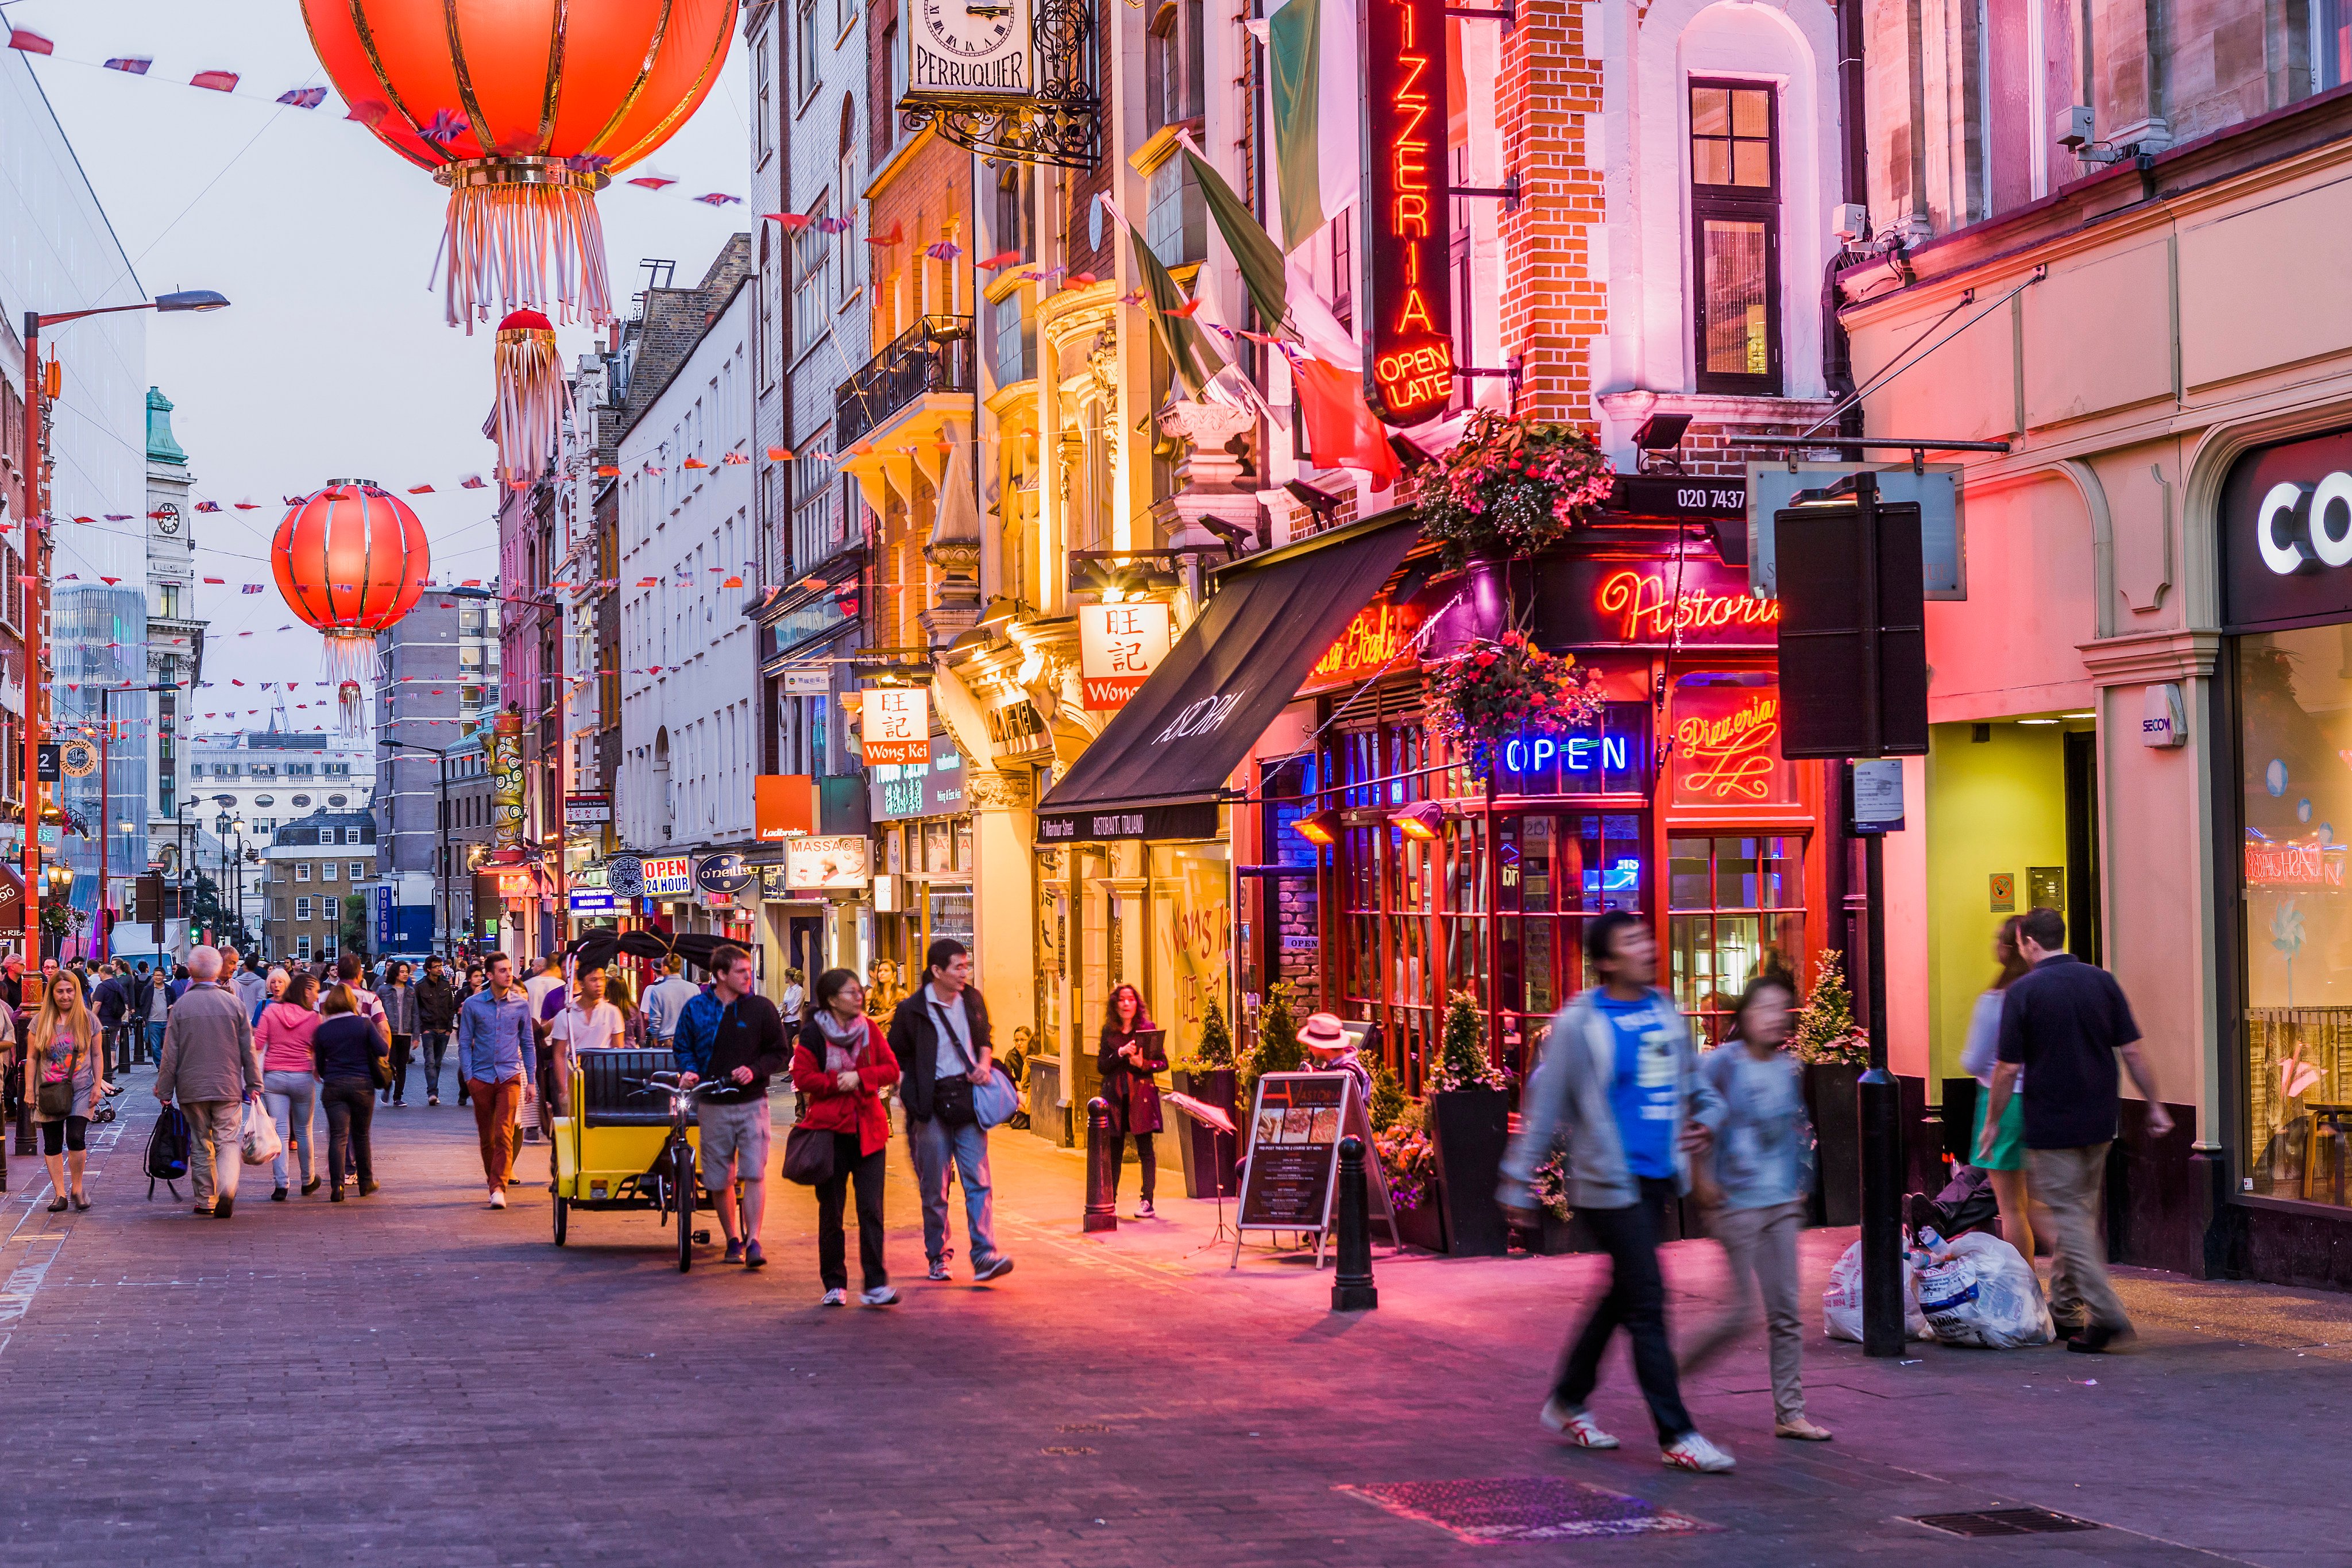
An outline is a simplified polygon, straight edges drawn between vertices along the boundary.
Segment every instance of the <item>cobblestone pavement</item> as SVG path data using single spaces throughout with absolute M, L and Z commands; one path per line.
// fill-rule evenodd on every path
M 904 1153 L 893 1152 L 890 1258 L 906 1303 L 888 1310 L 819 1307 L 811 1194 L 772 1180 L 766 1271 L 721 1268 L 714 1248 L 685 1277 L 649 1216 L 583 1215 L 557 1250 L 545 1191 L 523 1188 L 504 1214 L 482 1207 L 470 1113 L 449 1105 L 377 1112 L 382 1194 L 363 1202 L 270 1201 L 250 1171 L 233 1221 L 197 1220 L 139 1172 L 152 1102 L 143 1069 L 94 1158 L 89 1213 L 50 1215 L 37 1163 L 13 1157 L 0 1228 L 0 1400 L 14 1483 L 0 1491 L 0 1541 L 22 1562 L 1019 1563 L 1726 1563 L 2347 1564 L 2342 1411 L 2352 1404 L 2352 1299 L 2133 1275 L 2124 1285 L 2147 1334 L 2133 1356 L 1917 1350 L 1896 1364 L 1816 1338 L 1808 1342 L 1810 1405 L 1835 1444 L 1774 1442 L 1759 1348 L 1741 1352 L 1688 1391 L 1697 1419 L 1742 1462 L 1728 1479 L 1664 1472 L 1621 1359 L 1595 1406 L 1627 1444 L 1615 1455 L 1562 1451 L 1532 1420 L 1558 1342 L 1606 1266 L 1594 1259 L 1378 1259 L 1379 1310 L 1330 1314 L 1328 1275 L 1254 1241 L 1237 1270 L 1209 1239 L 1214 1210 L 1162 1191 L 1164 1221 L 1081 1236 L 1079 1162 L 1020 1134 L 996 1134 L 1000 1230 L 1019 1268 L 995 1287 L 926 1284 Z M 1423 1518 L 1467 1497 L 1504 1526 L 1565 1513 L 1690 1531 L 1476 1543 Z M 1912 1516 L 2032 1504 L 2102 1524 L 2084 1532 L 1978 1542 L 1928 1531 Z M 1694 1327 L 1721 1282 L 1710 1243 L 1668 1249 L 1676 1322 Z M 1812 1289 L 1847 1236 L 1808 1238 Z M 543 1176 L 544 1149 L 528 1150 L 522 1177 Z

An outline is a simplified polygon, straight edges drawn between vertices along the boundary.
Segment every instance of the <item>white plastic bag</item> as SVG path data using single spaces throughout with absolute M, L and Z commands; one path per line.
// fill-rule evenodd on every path
M 1860 1342 L 1863 1339 L 1862 1244 L 1853 1243 L 1833 1267 L 1829 1285 L 1823 1294 L 1824 1329 L 1829 1337 Z M 1905 1331 L 1906 1340 L 1924 1340 L 1931 1337 L 1928 1323 L 1922 1314 L 1917 1277 L 1906 1259 L 1903 1265 Z
M 245 1102 L 241 1130 L 241 1143 L 243 1163 L 249 1165 L 259 1165 L 272 1162 L 282 1153 L 284 1145 L 274 1125 L 274 1120 L 262 1101 L 257 1099 Z
M 1936 1340 L 1948 1344 L 2011 1348 L 2048 1344 L 2055 1331 L 2033 1269 L 2011 1244 L 1983 1232 L 1969 1232 L 1953 1239 L 1918 1276 L 1919 1304 Z

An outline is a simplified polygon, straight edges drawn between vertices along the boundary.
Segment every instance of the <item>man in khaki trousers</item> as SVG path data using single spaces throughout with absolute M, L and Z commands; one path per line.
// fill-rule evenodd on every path
M 2047 1237 L 2054 1258 L 2048 1289 L 2052 1315 L 2071 1351 L 2096 1354 L 2133 1331 L 2108 1277 L 2100 1224 L 2105 1162 L 2118 1128 L 2118 1057 L 2146 1100 L 2149 1137 L 2162 1138 L 2173 1125 L 2137 1041 L 2141 1037 L 2121 988 L 2109 973 L 2064 952 L 2064 923 L 2058 910 L 2037 907 L 2020 919 L 2017 946 L 2032 969 L 2008 987 L 2003 999 L 1998 1053 L 1979 1152 L 1984 1159 L 2011 1095 L 2022 1092 L 2030 1192 L 2047 1213 L 2035 1228 Z

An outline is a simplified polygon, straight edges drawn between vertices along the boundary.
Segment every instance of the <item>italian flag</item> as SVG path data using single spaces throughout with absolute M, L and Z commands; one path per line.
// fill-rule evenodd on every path
M 1360 121 L 1360 73 L 1358 60 L 1357 17 L 1352 0 L 1287 0 L 1267 21 L 1267 48 L 1277 172 L 1276 181 L 1286 251 L 1295 250 L 1357 198 L 1361 155 Z

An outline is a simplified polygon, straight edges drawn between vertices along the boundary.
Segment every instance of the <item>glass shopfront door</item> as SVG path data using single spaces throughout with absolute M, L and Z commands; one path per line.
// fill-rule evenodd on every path
M 1560 810 L 1514 813 L 1496 818 L 1498 889 L 1495 956 L 1496 1005 L 1504 1016 L 1507 1052 L 1516 1038 L 1524 1047 L 1560 1006 L 1596 979 L 1589 974 L 1580 946 L 1586 919 L 1609 909 L 1646 913 L 1651 886 L 1649 811 Z

